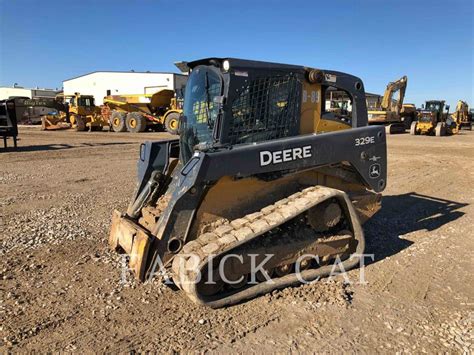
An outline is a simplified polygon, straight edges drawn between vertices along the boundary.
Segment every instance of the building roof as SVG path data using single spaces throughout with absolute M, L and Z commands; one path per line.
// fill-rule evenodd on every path
M 27 90 L 44 91 L 60 91 L 56 89 L 46 88 L 41 88 L 37 87 L 33 88 L 17 86 L 16 87 L 12 86 L 0 86 L 0 89 L 10 89 Z
M 171 72 L 165 72 L 145 71 L 147 72 L 139 71 L 95 71 L 91 72 L 74 77 L 67 79 L 63 80 L 63 82 L 69 81 L 82 77 L 98 73 L 115 73 L 134 74 L 171 74 L 176 75 L 185 76 L 184 74 Z

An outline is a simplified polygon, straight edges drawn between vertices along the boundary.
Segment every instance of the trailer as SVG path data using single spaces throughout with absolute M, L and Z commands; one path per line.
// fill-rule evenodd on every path
M 17 143 L 18 129 L 16 112 L 15 101 L 14 99 L 10 99 L 6 100 L 0 100 L 0 136 L 3 137 L 4 148 L 7 148 L 7 139 L 12 137 L 13 141 L 14 147 L 17 148 Z

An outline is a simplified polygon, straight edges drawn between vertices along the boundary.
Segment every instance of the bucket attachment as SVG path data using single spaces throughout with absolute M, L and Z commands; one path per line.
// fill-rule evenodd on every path
M 149 248 L 152 240 L 147 231 L 132 221 L 121 215 L 120 211 L 114 210 L 112 217 L 112 223 L 109 238 L 109 244 L 112 249 L 118 251 L 122 251 L 129 255 L 129 267 L 132 271 L 135 277 L 141 281 L 145 281 L 145 273 Z
M 44 130 L 56 130 L 67 129 L 71 128 L 71 124 L 66 122 L 64 117 L 58 117 L 51 115 L 46 115 L 41 118 L 42 126 L 41 124 L 41 129 Z

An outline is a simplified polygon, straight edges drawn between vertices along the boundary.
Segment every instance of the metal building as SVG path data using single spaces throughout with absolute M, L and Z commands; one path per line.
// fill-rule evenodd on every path
M 135 72 L 97 71 L 69 79 L 63 81 L 63 89 L 66 96 L 77 92 L 81 94 L 94 96 L 96 105 L 102 105 L 104 97 L 110 95 L 132 94 L 153 93 L 163 88 L 174 90 L 182 88 L 185 84 L 187 79 L 187 75 L 173 73 L 161 72 Z

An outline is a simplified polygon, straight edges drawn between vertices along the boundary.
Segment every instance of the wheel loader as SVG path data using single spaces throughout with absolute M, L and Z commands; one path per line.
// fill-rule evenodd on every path
M 375 109 L 369 110 L 368 115 L 369 124 L 374 125 L 385 125 L 386 133 L 390 134 L 395 133 L 404 133 L 406 129 L 409 129 L 416 115 L 416 110 L 413 110 L 412 105 L 403 105 L 408 79 L 404 76 L 397 81 L 388 83 L 381 102 L 377 102 Z M 393 100 L 393 96 L 398 91 L 398 100 Z
M 77 131 L 84 131 L 88 130 L 93 131 L 100 131 L 104 126 L 108 126 L 108 121 L 102 116 L 100 107 L 95 106 L 93 95 L 81 95 L 79 92 L 72 95 L 65 95 L 63 94 L 57 95 L 55 99 L 57 103 L 53 108 L 58 110 L 58 115 L 46 115 L 42 117 L 42 130 L 53 130 L 73 128 Z
M 112 95 L 104 98 L 104 105 L 110 109 L 110 119 L 112 130 L 116 132 L 123 132 L 128 131 L 134 133 L 142 132 L 149 129 L 163 128 L 171 134 L 177 134 L 178 128 L 179 117 L 182 111 L 182 101 L 174 90 L 166 89 L 162 89 L 153 94 L 123 95 Z
M 385 129 L 381 126 L 368 126 L 364 86 L 362 80 L 349 74 L 300 66 L 229 58 L 208 58 L 187 63 L 190 72 L 185 94 L 183 114 L 180 120 L 180 138 L 142 143 L 138 163 L 138 181 L 136 190 L 126 212 L 113 211 L 109 242 L 111 249 L 129 255 L 128 266 L 138 280 L 146 280 L 161 272 L 167 272 L 175 284 L 194 302 L 216 308 L 232 305 L 268 292 L 328 276 L 337 264 L 346 270 L 358 265 L 366 244 L 362 225 L 380 209 L 381 191 L 385 188 L 387 167 Z M 346 91 L 352 102 L 351 120 L 333 124 L 334 114 L 325 111 L 325 92 L 330 88 Z
M 459 129 L 459 122 L 449 115 L 449 105 L 445 105 L 445 100 L 430 100 L 426 101 L 418 115 L 418 122 L 412 122 L 410 130 L 410 134 L 415 135 L 427 135 L 444 136 L 458 133 Z M 445 108 L 447 112 L 444 112 Z

